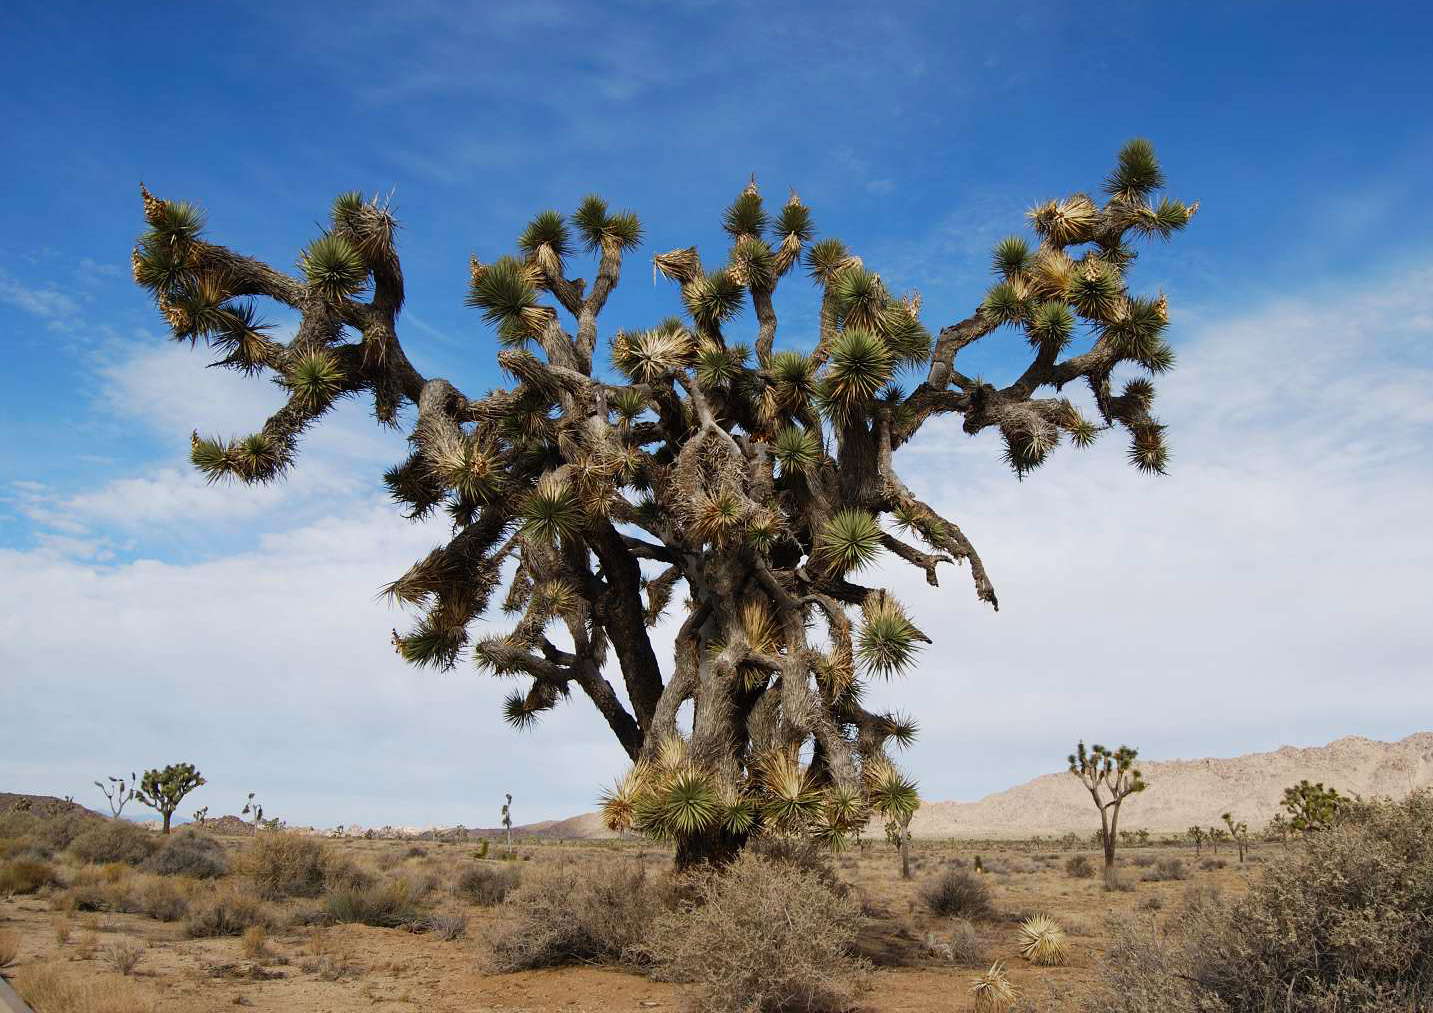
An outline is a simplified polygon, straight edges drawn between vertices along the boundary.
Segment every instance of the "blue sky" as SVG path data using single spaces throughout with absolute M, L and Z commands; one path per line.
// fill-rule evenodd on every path
M 1076 735 L 1139 740 L 1149 756 L 1218 755 L 1358 733 L 1389 739 L 1433 726 L 1422 618 L 1430 495 L 1429 311 L 1433 85 L 1423 67 L 1433 18 L 1424 5 L 1139 4 L 544 4 L 205 5 L 137 13 L 102 4 L 20 4 L 8 17 L 0 96 L 10 197 L 0 208 L 0 333 L 9 366 L 0 376 L 0 568 L 17 600 L 0 618 L 0 765 L 26 782 L 4 788 L 81 795 L 95 775 L 187 757 L 207 770 L 213 811 L 236 809 L 247 791 L 267 788 L 270 808 L 303 822 L 491 822 L 489 798 L 511 789 L 533 819 L 584 809 L 622 761 L 582 703 L 525 737 L 508 733 L 495 712 L 502 690 L 466 670 L 439 677 L 405 670 L 386 650 L 388 618 L 371 593 L 442 534 L 408 527 L 380 500 L 379 477 L 402 443 L 347 409 L 317 435 L 285 488 L 206 489 L 186 466 L 188 431 L 251 431 L 275 399 L 264 383 L 206 372 L 203 354 L 174 346 L 127 268 L 141 223 L 136 185 L 207 207 L 212 238 L 288 270 L 340 190 L 393 192 L 409 297 L 399 337 L 421 370 L 476 392 L 498 383 L 490 333 L 462 302 L 469 252 L 492 260 L 539 209 L 570 210 L 590 190 L 639 213 L 648 232 L 603 323 L 639 325 L 678 310 L 673 290 L 650 279 L 648 257 L 689 243 L 720 250 L 719 212 L 754 172 L 770 200 L 796 186 L 822 234 L 842 237 L 896 290 L 920 289 L 931 329 L 967 316 L 988 283 L 987 252 L 1035 200 L 1097 188 L 1124 139 L 1151 137 L 1177 197 L 1202 202 L 1191 228 L 1141 257 L 1136 285 L 1170 294 L 1180 366 L 1165 386 L 1176 473 L 1157 482 L 1128 475 L 1115 443 L 1014 483 L 987 442 L 936 432 L 905 455 L 911 480 L 950 504 L 991 563 L 1004 608 L 983 614 L 958 578 L 907 593 L 952 631 L 890 699 L 928 717 L 910 763 L 931 798 L 970 798 L 1053 768 Z M 784 343 L 810 340 L 815 295 L 797 282 L 779 300 Z M 1015 338 L 994 338 L 961 358 L 992 380 L 1020 366 Z M 1067 689 L 1094 678 L 1118 719 Z

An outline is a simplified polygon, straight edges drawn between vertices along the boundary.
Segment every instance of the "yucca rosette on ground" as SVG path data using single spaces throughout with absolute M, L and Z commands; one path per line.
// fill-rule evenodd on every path
M 594 704 L 634 766 L 603 799 L 610 825 L 677 841 L 679 862 L 728 858 L 753 834 L 812 837 L 838 847 L 872 818 L 906 832 L 919 797 L 889 755 L 915 738 L 915 720 L 868 707 L 867 683 L 911 673 L 929 639 L 907 607 L 882 586 L 885 566 L 914 565 L 935 586 L 942 566 L 967 567 L 978 599 L 995 607 L 997 594 L 970 539 L 902 481 L 897 457 L 931 419 L 956 415 L 965 434 L 997 431 L 1014 473 L 1025 476 L 1066 444 L 1085 446 L 1109 430 L 1125 430 L 1134 466 L 1160 473 L 1169 461 L 1152 380 L 1172 366 L 1166 299 L 1129 292 L 1136 241 L 1175 234 L 1196 210 L 1162 194 L 1163 174 L 1146 141 L 1123 149 L 1100 202 L 1078 192 L 1031 208 L 1028 235 L 1001 240 L 992 254 L 993 285 L 967 318 L 930 333 L 918 293 L 899 291 L 836 237 L 818 237 L 815 214 L 793 193 L 772 209 L 753 179 L 719 215 L 727 247 L 714 257 L 691 245 L 654 255 L 653 274 L 671 283 L 674 317 L 605 330 L 598 325 L 644 228 L 636 216 L 589 195 L 571 214 L 545 209 L 532 218 L 506 253 L 489 242 L 470 258 L 465 298 L 488 326 L 504 385 L 479 397 L 416 369 L 398 336 L 404 289 L 395 216 L 386 200 L 342 193 L 290 274 L 211 242 L 198 208 L 141 191 L 147 228 L 132 254 L 133 271 L 178 340 L 213 347 L 220 366 L 276 378 L 287 400 L 254 434 L 192 436 L 191 459 L 210 481 L 272 482 L 295 465 L 304 433 L 344 401 L 369 397 L 380 423 L 410 426 L 408 452 L 383 478 L 406 517 L 446 516 L 453 535 L 386 587 L 391 601 L 414 614 L 391 644 L 407 663 L 446 671 L 462 663 L 515 683 L 501 717 L 523 730 L 578 694 Z M 1003 387 L 960 372 L 957 355 L 1002 327 L 1021 331 L 1030 361 Z M 798 284 L 812 286 L 811 340 L 779 347 L 777 295 Z M 258 313 L 266 300 L 300 321 L 290 340 L 277 341 Z M 1089 394 L 1080 408 L 1065 395 L 1080 386 Z

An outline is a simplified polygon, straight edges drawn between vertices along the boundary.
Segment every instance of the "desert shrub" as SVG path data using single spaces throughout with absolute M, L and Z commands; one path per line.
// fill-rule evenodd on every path
M 21 810 L 12 810 L 0 814 L 0 837 L 21 840 L 31 838 L 43 822 L 32 813 Z
M 1433 792 L 1424 790 L 1401 802 L 1350 803 L 1332 828 L 1309 835 L 1302 847 L 1270 860 L 1262 876 L 1243 897 L 1228 901 L 1212 890 L 1192 891 L 1168 934 L 1155 933 L 1144 923 L 1116 924 L 1106 971 L 1106 1008 L 1112 1013 L 1139 1013 L 1155 1010 L 1183 1013 L 1206 1009 L 1251 1010 L 1276 1009 L 1293 1013 L 1379 1013 L 1426 1008 L 1433 987 L 1433 823 Z
M 1144 874 L 1143 879 L 1150 882 L 1169 881 L 1180 881 L 1188 879 L 1188 871 L 1183 861 L 1176 858 L 1166 858 L 1160 860 Z
M 359 886 L 348 885 L 332 888 L 324 895 L 324 908 L 328 921 L 341 924 L 356 923 L 385 928 L 410 927 L 420 922 L 420 913 L 414 887 L 405 879 L 391 879 L 383 882 Z
M 97 864 L 119 862 L 131 865 L 137 865 L 146 860 L 157 846 L 154 836 L 142 827 L 122 820 L 108 820 L 91 825 L 67 844 L 69 852 L 80 860 Z
M 145 871 L 161 875 L 184 875 L 202 879 L 214 878 L 223 875 L 227 870 L 228 862 L 222 845 L 212 837 L 193 830 L 182 830 L 168 836 L 157 850 L 141 866 Z
M 466 901 L 483 906 L 492 906 L 500 903 L 518 886 L 521 877 L 519 869 L 507 867 L 476 866 L 463 870 L 454 886 L 454 893 Z
M 426 929 L 444 941 L 456 941 L 466 936 L 468 925 L 468 917 L 463 914 L 454 913 L 432 915 L 426 922 Z
M 188 913 L 189 906 L 186 897 L 173 883 L 158 878 L 147 883 L 137 893 L 137 908 L 142 913 L 161 922 L 175 922 L 184 918 Z
M 846 889 L 845 884 L 839 880 L 831 863 L 829 851 L 821 848 L 816 842 L 808 838 L 795 839 L 772 837 L 758 839 L 749 844 L 747 850 L 769 861 L 798 869 L 815 876 L 829 887 L 841 891 Z
M 47 862 L 25 858 L 17 858 L 0 865 L 0 896 L 33 893 L 42 888 L 59 882 L 55 869 Z
M 47 1013 L 148 1013 L 158 1008 L 131 979 L 111 977 L 105 980 L 91 980 L 84 971 L 77 972 L 65 962 L 55 960 L 27 964 L 18 970 L 12 982 L 15 989 L 29 1006 Z
M 146 948 L 141 942 L 133 939 L 122 938 L 116 940 L 105 949 L 105 957 L 107 961 L 116 971 L 127 976 L 132 973 L 143 956 Z
M 1151 895 L 1141 899 L 1136 906 L 1138 910 L 1151 912 L 1160 910 L 1163 906 L 1163 900 L 1157 895 Z
M 1212 871 L 1218 869 L 1222 869 L 1227 867 L 1227 862 L 1222 859 L 1205 859 L 1200 866 L 1204 871 Z
M 1095 872 L 1094 865 L 1087 855 L 1077 854 L 1068 859 L 1065 864 L 1065 873 L 1072 878 L 1092 878 Z
M 974 874 L 961 870 L 951 870 L 943 873 L 921 889 L 920 898 L 930 912 L 939 916 L 963 918 L 972 920 L 987 917 L 993 912 L 989 887 Z
M 26 840 L 35 851 L 47 857 L 65 850 L 82 834 L 99 826 L 103 826 L 105 822 L 94 817 L 73 813 L 68 813 L 37 821 L 37 825 L 26 836 Z
M 278 900 L 290 897 L 317 897 L 328 889 L 363 888 L 373 884 L 372 876 L 357 867 L 351 860 L 335 854 L 316 839 L 289 832 L 265 832 L 258 835 L 236 862 L 236 869 L 251 881 L 257 894 L 266 900 Z
M 256 899 L 234 891 L 227 891 L 210 898 L 191 910 L 184 923 L 184 933 L 191 938 L 200 938 L 241 935 L 246 929 L 256 925 L 268 927 L 273 920 L 267 908 Z
M 404 852 L 404 858 L 417 858 L 426 857 L 428 853 L 427 850 L 419 846 L 411 846 Z
M 243 931 L 241 938 L 241 952 L 247 958 L 253 960 L 264 956 L 267 952 L 267 933 L 262 925 L 253 925 Z
M 640 945 L 656 915 L 664 909 L 671 892 L 637 862 L 605 858 L 581 863 L 566 861 L 533 867 L 506 899 L 506 917 L 491 938 L 494 965 L 500 970 L 511 971 L 593 962 L 639 966 L 648 960 Z
M 966 919 L 956 919 L 952 924 L 949 942 L 953 961 L 962 967 L 985 967 L 988 963 L 987 954 L 973 924 Z
M 1157 860 L 1153 856 L 1147 855 L 1138 855 L 1133 858 L 1133 865 L 1137 868 L 1147 868 L 1153 866 Z
M 773 1013 L 794 1009 L 814 1013 L 847 1011 L 864 984 L 869 965 L 851 953 L 862 918 L 856 901 L 831 889 L 816 873 L 746 851 L 722 871 L 705 870 L 692 877 L 694 899 L 658 919 L 647 948 L 664 975 L 699 985 L 693 1006 L 702 1013 Z

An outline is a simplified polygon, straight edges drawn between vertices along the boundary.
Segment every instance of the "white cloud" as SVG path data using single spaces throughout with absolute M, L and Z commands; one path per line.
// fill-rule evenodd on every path
M 54 328 L 66 326 L 79 313 L 80 307 L 73 298 L 50 285 L 38 286 L 28 285 L 0 269 L 0 301 L 15 306 L 25 312 L 45 320 Z
M 947 569 L 939 592 L 913 570 L 891 570 L 891 584 L 936 641 L 911 677 L 873 689 L 876 701 L 916 713 L 924 729 L 908 760 L 929 798 L 972 797 L 1054 768 L 1079 735 L 1132 742 L 1153 758 L 1236 753 L 1357 733 L 1394 738 L 1429 725 L 1433 701 L 1425 663 L 1433 647 L 1424 598 L 1433 555 L 1424 527 L 1433 499 L 1433 420 L 1428 403 L 1430 321 L 1421 301 L 1433 274 L 1419 269 L 1359 292 L 1195 318 L 1159 403 L 1175 449 L 1172 475 L 1154 480 L 1132 472 L 1115 435 L 1085 453 L 1067 449 L 1021 484 L 1002 469 L 993 441 L 937 425 L 899 459 L 912 484 L 976 541 L 1002 597 L 999 614 L 976 602 L 965 572 Z M 56 529 L 51 541 L 73 540 L 69 559 L 50 546 L 0 553 L 0 582 L 20 590 L 0 615 L 0 660 L 8 706 L 0 712 L 0 762 L 24 790 L 80 794 L 95 776 L 145 764 L 194 759 L 210 779 L 193 804 L 231 812 L 255 789 L 271 812 L 303 822 L 493 822 L 500 792 L 513 791 L 524 821 L 583 810 L 624 761 L 598 715 L 578 697 L 526 735 L 510 732 L 497 716 L 505 685 L 467 670 L 437 675 L 407 669 L 390 651 L 388 629 L 402 620 L 374 597 L 378 588 L 444 536 L 441 525 L 409 526 L 376 497 L 342 483 L 397 458 L 357 411 L 317 430 L 293 482 L 312 470 L 328 477 L 285 507 L 264 490 L 223 489 L 224 513 L 166 465 L 63 507 L 92 537 Z M 133 422 L 168 428 L 253 427 L 257 395 L 232 388 L 164 350 L 115 366 L 112 404 Z M 140 559 L 103 562 L 93 538 L 157 537 L 202 522 L 248 548 L 186 564 Z M 42 499 L 51 493 L 33 484 L 19 492 Z

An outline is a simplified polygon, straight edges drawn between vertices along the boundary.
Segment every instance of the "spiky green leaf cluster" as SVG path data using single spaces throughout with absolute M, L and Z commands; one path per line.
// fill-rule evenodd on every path
M 586 251 L 592 252 L 609 247 L 619 250 L 628 250 L 641 244 L 642 230 L 638 216 L 628 211 L 609 213 L 607 202 L 597 195 L 590 195 L 584 199 L 573 217 L 573 223 L 582 237 Z
M 816 554 L 837 573 L 848 573 L 861 569 L 875 560 L 882 548 L 882 532 L 876 518 L 868 512 L 857 508 L 848 508 L 840 511 L 822 527 Z
M 368 268 L 358 250 L 343 236 L 331 233 L 314 240 L 301 255 L 300 264 L 311 288 L 327 301 L 336 302 L 359 293 L 367 282 Z

